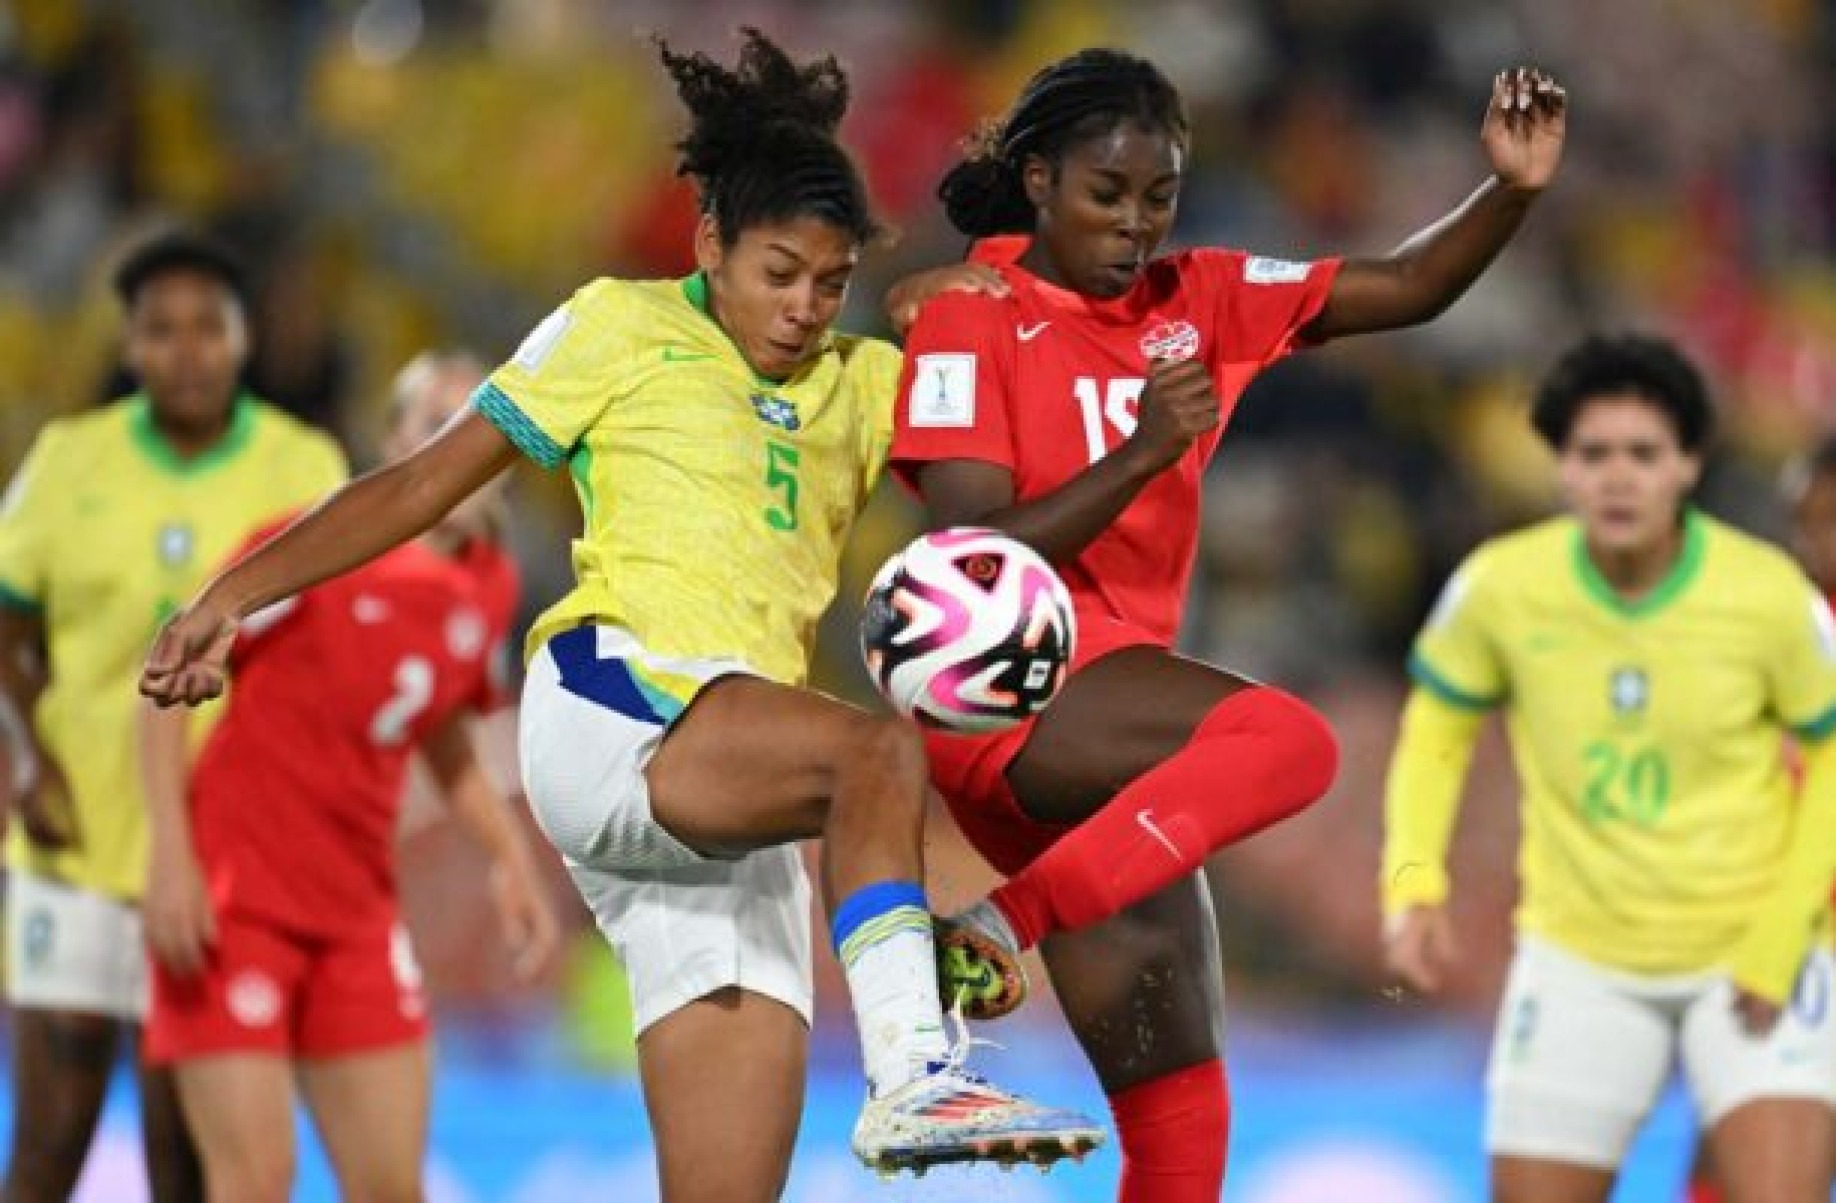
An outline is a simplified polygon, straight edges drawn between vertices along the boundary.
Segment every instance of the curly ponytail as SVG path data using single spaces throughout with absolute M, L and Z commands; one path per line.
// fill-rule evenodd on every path
M 881 234 L 858 169 L 835 137 L 851 95 L 846 75 L 832 55 L 799 65 L 755 28 L 745 27 L 738 63 L 730 68 L 701 53 L 677 53 L 658 38 L 658 54 L 692 120 L 690 131 L 678 144 L 678 173 L 696 180 L 703 212 L 715 216 L 723 243 L 731 245 L 747 227 L 804 215 L 815 216 L 849 233 L 857 242 L 870 242 Z

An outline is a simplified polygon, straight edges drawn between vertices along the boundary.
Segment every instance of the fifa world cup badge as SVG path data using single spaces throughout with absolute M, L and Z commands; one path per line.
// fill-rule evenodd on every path
M 1644 669 L 1637 667 L 1621 667 L 1612 672 L 1609 682 L 1609 699 L 1616 716 L 1631 717 L 1642 715 L 1649 703 L 1649 681 Z
M 177 522 L 161 524 L 157 538 L 157 551 L 160 562 L 167 567 L 177 567 L 188 563 L 193 556 L 195 540 L 193 530 L 189 524 Z

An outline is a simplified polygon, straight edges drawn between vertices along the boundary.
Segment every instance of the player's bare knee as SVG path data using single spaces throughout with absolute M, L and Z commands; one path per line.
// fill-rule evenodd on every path
M 204 1172 L 208 1203 L 286 1203 L 290 1196 L 294 1167 L 290 1156 L 261 1149 L 261 1142 L 249 1141 L 227 1155 L 212 1158 L 207 1155 Z
M 353 1197 L 362 1199 L 369 1203 L 424 1203 L 425 1198 L 418 1169 L 406 1168 L 401 1171 L 362 1185 L 359 1190 L 353 1192 Z
M 925 754 L 921 736 L 911 723 L 890 716 L 864 715 L 857 720 L 842 752 L 843 760 L 838 769 L 844 772 L 858 772 L 909 786 L 909 792 L 917 805 L 921 805 L 923 787 L 927 774 Z

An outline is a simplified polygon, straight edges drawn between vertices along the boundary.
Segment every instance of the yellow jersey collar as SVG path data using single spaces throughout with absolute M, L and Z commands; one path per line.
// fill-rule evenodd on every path
M 1626 599 L 1604 578 L 1588 552 L 1584 530 L 1578 522 L 1574 525 L 1571 544 L 1573 565 L 1585 592 L 1596 601 L 1618 615 L 1628 618 L 1642 618 L 1658 612 L 1676 600 L 1698 576 L 1705 557 L 1709 523 L 1691 505 L 1684 510 L 1682 543 L 1678 556 L 1667 574 L 1651 591 L 1634 601 Z
M 152 414 L 150 400 L 144 392 L 135 394 L 125 401 L 130 438 L 139 452 L 161 470 L 180 476 L 196 475 L 211 470 L 232 460 L 245 449 L 253 436 L 257 415 L 255 399 L 245 391 L 239 392 L 232 406 L 228 427 L 217 443 L 200 454 L 189 458 L 181 457 L 157 427 Z
M 796 374 L 784 380 L 773 380 L 758 373 L 732 336 L 718 321 L 711 310 L 709 285 L 704 272 L 698 271 L 681 280 L 681 290 L 687 302 L 717 327 L 736 355 L 752 375 L 754 384 L 765 389 L 780 389 L 792 383 L 817 356 L 807 359 Z M 818 356 L 831 347 L 832 332 L 825 330 Z

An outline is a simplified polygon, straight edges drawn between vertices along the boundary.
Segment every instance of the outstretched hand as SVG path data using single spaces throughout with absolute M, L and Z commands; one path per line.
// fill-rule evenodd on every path
M 68 782 L 60 766 L 42 749 L 29 775 L 15 775 L 12 809 L 22 825 L 28 841 L 42 851 L 62 851 L 80 846 L 80 837 Z
M 1443 905 L 1420 905 L 1411 907 L 1392 918 L 1385 931 L 1384 964 L 1389 975 L 1404 987 L 1420 995 L 1431 996 L 1440 990 L 1459 958 L 1451 917 Z
M 537 879 L 527 864 L 520 860 L 494 865 L 489 879 L 494 904 L 504 936 L 512 952 L 515 979 L 523 984 L 534 981 L 552 965 L 559 947 L 560 935 L 559 923 Z
M 889 289 L 884 301 L 889 321 L 898 337 L 903 338 L 917 319 L 918 313 L 925 303 L 942 293 L 957 292 L 1004 297 L 1011 291 L 1006 281 L 995 268 L 981 262 L 962 262 L 925 270 L 902 278 Z
M 1561 160 L 1566 131 L 1567 99 L 1565 90 L 1551 77 L 1537 68 L 1521 67 L 1498 73 L 1482 126 L 1481 140 L 1495 176 L 1506 186 L 1523 191 L 1541 191 L 1552 179 Z
M 139 685 L 140 693 L 163 708 L 176 704 L 195 705 L 223 694 L 227 677 L 229 655 L 240 625 L 233 616 L 200 601 L 176 614 L 159 633 L 145 662 Z
M 1783 1008 L 1777 1003 L 1747 989 L 1736 987 L 1734 1009 L 1744 1031 L 1755 1038 L 1762 1038 L 1770 1034 L 1777 1025 L 1783 1013 Z

